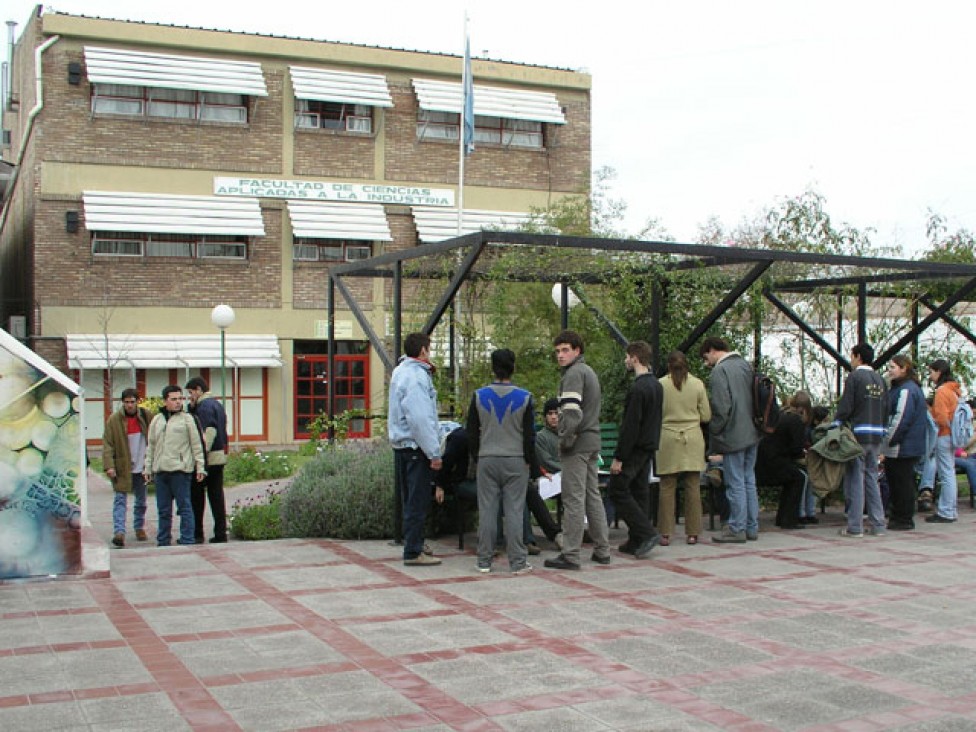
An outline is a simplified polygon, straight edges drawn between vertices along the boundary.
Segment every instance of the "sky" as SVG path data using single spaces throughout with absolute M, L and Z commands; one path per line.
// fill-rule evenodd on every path
M 976 61 L 970 51 L 976 4 L 958 0 L 922 4 L 900 0 L 829 0 L 787 2 L 768 0 L 626 0 L 535 2 L 507 0 L 426 0 L 421 3 L 388 0 L 348 3 L 329 1 L 275 4 L 220 0 L 137 3 L 114 0 L 62 0 L 45 8 L 73 14 L 326 40 L 461 55 L 466 11 L 473 56 L 587 71 L 592 75 L 592 166 L 616 171 L 608 195 L 626 203 L 625 233 L 636 234 L 654 218 L 679 242 L 695 241 L 701 224 L 716 216 L 727 230 L 755 218 L 779 201 L 811 189 L 823 194 L 831 217 L 862 229 L 873 228 L 876 245 L 900 246 L 909 254 L 925 246 L 925 223 L 929 209 L 945 216 L 950 230 L 976 229 L 976 145 L 973 140 L 976 105 Z M 0 20 L 25 24 L 35 4 L 24 0 L 4 0 Z

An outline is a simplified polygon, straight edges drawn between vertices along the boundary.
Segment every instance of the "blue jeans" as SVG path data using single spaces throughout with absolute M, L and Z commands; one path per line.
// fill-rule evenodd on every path
M 939 436 L 936 445 L 936 459 L 940 492 L 936 512 L 944 518 L 957 519 L 957 486 L 955 474 L 954 452 L 951 442 L 951 435 Z
M 818 497 L 813 488 L 812 483 L 807 475 L 800 506 L 799 513 L 801 517 L 815 517 L 816 513 Z
M 919 491 L 924 490 L 928 490 L 934 493 L 935 480 L 937 464 L 937 461 L 933 453 L 933 456 L 920 458 L 919 463 L 921 466 L 921 475 L 919 485 Z
M 173 503 L 175 499 L 180 522 L 178 543 L 182 545 L 194 545 L 194 517 L 192 509 L 190 494 L 192 474 L 179 472 L 160 472 L 155 474 L 156 498 L 158 519 L 157 546 L 169 546 L 171 542 L 172 517 Z
M 743 450 L 724 454 L 723 459 L 724 481 L 726 485 L 726 492 L 730 507 L 728 526 L 735 533 L 745 532 L 749 534 L 758 534 L 759 507 L 755 475 L 755 467 L 758 449 L 757 444 Z
M 145 528 L 145 517 L 147 509 L 147 491 L 144 476 L 140 473 L 132 473 L 132 493 L 134 497 L 133 522 L 133 529 L 138 530 Z M 114 533 L 125 533 L 127 512 L 128 493 L 115 491 L 113 505 L 113 527 Z
M 970 495 L 972 495 L 976 485 L 976 456 L 969 456 L 965 458 L 955 458 L 954 464 L 956 468 L 964 470 L 968 480 Z
M 422 553 L 424 542 L 424 527 L 431 502 L 432 488 L 432 474 L 429 458 L 419 449 L 404 448 L 395 450 L 395 459 L 397 463 L 397 475 L 403 508 L 403 559 L 414 559 Z
M 865 454 L 846 463 L 844 482 L 845 498 L 848 505 L 847 511 L 848 531 L 853 534 L 863 534 L 863 515 L 866 508 L 870 524 L 873 528 L 884 530 L 886 526 L 885 515 L 878 482 L 880 444 L 861 444 Z

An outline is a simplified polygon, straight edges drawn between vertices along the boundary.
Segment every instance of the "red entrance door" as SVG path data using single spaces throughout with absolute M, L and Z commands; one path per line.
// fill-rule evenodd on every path
M 328 413 L 328 357 L 324 355 L 296 355 L 294 359 L 295 387 L 295 436 L 299 439 L 310 438 L 309 426 L 321 413 Z M 369 410 L 369 372 L 367 355 L 335 355 L 335 403 L 334 414 L 338 415 L 346 411 L 356 409 Z M 356 418 L 350 422 L 348 436 L 354 438 L 370 436 L 369 419 Z

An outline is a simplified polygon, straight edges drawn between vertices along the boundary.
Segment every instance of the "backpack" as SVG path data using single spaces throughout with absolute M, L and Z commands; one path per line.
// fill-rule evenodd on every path
M 957 401 L 957 405 L 950 423 L 951 444 L 954 449 L 963 449 L 967 447 L 973 438 L 973 410 L 967 401 L 960 396 Z
M 780 409 L 777 398 L 775 384 L 770 377 L 756 371 L 753 376 L 753 420 L 757 430 L 763 434 L 770 434 L 774 433 L 780 417 Z

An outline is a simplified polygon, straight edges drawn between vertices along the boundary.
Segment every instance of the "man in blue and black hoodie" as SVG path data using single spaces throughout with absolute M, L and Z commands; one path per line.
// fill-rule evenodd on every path
M 844 482 L 845 497 L 847 504 L 847 527 L 839 531 L 842 536 L 858 538 L 863 537 L 863 513 L 866 508 L 870 523 L 869 533 L 876 536 L 885 534 L 885 516 L 878 481 L 879 454 L 886 430 L 887 408 L 887 388 L 882 378 L 873 367 L 874 351 L 869 344 L 858 344 L 852 350 L 851 362 L 852 370 L 846 381 L 842 396 L 835 414 L 835 423 L 847 423 L 864 451 L 864 455 L 846 463 Z
M 532 567 L 526 561 L 527 552 L 522 536 L 527 484 L 530 478 L 540 475 L 535 450 L 534 410 L 531 393 L 512 384 L 511 380 L 515 367 L 515 355 L 510 349 L 499 349 L 490 354 L 495 382 L 477 390 L 473 395 L 467 418 L 467 430 L 471 459 L 477 461 L 477 485 L 479 517 L 477 570 L 483 573 L 490 573 L 496 537 L 496 525 L 492 517 L 497 516 L 499 501 L 503 508 L 509 565 L 513 574 L 520 575 L 531 571 Z

